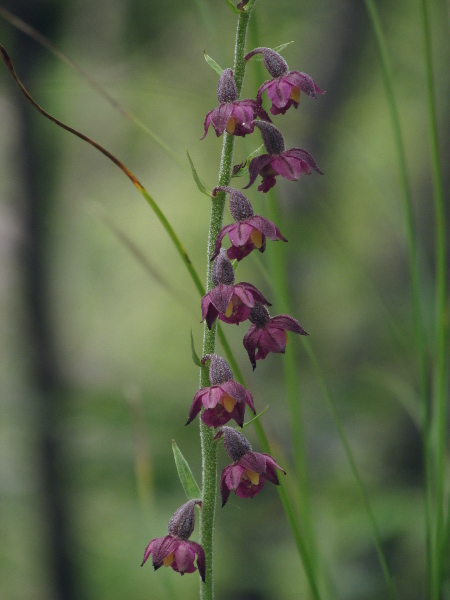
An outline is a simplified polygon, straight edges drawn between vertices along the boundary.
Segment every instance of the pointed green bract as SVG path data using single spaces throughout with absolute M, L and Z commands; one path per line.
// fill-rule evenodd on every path
M 196 366 L 201 367 L 203 366 L 196 352 L 194 342 L 192 328 L 191 331 L 191 352 L 193 361 Z
M 249 164 L 254 157 L 260 154 L 264 146 L 262 145 L 253 152 L 241 163 L 233 167 L 232 178 L 239 177 L 243 176 L 248 174 L 249 169 L 248 168 Z
M 205 51 L 204 53 L 204 57 L 206 61 L 211 67 L 215 71 L 219 74 L 219 77 L 222 74 L 223 70 Z
M 193 177 L 196 184 L 200 192 L 210 197 L 212 196 L 212 191 L 208 191 L 204 185 L 201 182 L 199 178 L 191 158 L 188 151 L 186 150 L 187 155 L 190 165 Z
M 186 460 L 179 449 L 174 439 L 172 445 L 176 467 L 180 481 L 188 499 L 191 500 L 202 497 L 201 491 L 198 485 Z
M 276 52 L 279 53 L 283 50 L 289 45 L 293 43 L 294 43 L 294 41 L 290 41 L 290 42 L 285 43 L 278 46 L 272 49 Z M 263 56 L 260 54 L 255 54 L 248 60 L 259 61 L 263 61 Z
M 245 428 L 251 424 L 252 424 L 257 420 L 268 410 L 269 406 L 268 404 L 264 409 L 249 421 L 245 423 L 244 422 L 243 428 Z

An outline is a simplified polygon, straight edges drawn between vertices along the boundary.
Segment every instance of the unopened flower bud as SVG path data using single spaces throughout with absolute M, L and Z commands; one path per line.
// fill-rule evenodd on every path
M 238 95 L 237 88 L 235 83 L 232 69 L 228 68 L 222 71 L 222 73 L 220 76 L 217 89 L 217 97 L 220 103 L 227 103 L 234 102 L 238 99 Z
M 266 68 L 272 77 L 276 78 L 288 73 L 289 69 L 287 63 L 282 56 L 270 48 L 260 47 L 255 49 L 249 53 L 245 56 L 245 60 L 249 60 L 253 56 L 256 54 L 262 54 L 264 64 Z
M 247 439 L 242 434 L 230 427 L 224 426 L 219 430 L 214 439 L 219 439 L 223 434 L 224 438 L 224 446 L 227 453 L 233 460 L 235 462 L 241 459 L 245 455 L 252 450 L 251 446 Z
M 255 121 L 254 124 L 256 126 L 260 129 L 264 145 L 268 154 L 271 155 L 278 155 L 285 151 L 285 146 L 284 139 L 279 129 L 272 124 L 265 121 Z
M 233 285 L 235 280 L 234 270 L 232 265 L 230 261 L 227 256 L 226 252 L 223 248 L 219 254 L 214 260 L 211 272 L 211 278 L 214 285 L 216 286 L 220 284 Z
M 231 214 L 236 222 L 242 222 L 252 217 L 254 213 L 251 203 L 239 190 L 226 186 L 218 186 L 212 191 L 214 197 L 218 191 L 230 193 L 229 206 Z
M 176 510 L 175 512 L 169 520 L 168 529 L 169 534 L 181 540 L 188 540 L 194 530 L 195 524 L 195 513 L 194 509 L 195 505 L 201 505 L 202 503 L 200 499 L 194 499 L 186 503 Z
M 210 359 L 209 372 L 209 378 L 212 386 L 219 386 L 223 383 L 234 379 L 232 371 L 227 362 L 221 357 L 215 354 L 207 354 L 202 358 L 201 363 L 204 364 Z

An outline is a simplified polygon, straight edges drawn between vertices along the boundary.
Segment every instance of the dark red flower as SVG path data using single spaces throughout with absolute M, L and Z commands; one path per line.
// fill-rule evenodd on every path
M 150 555 L 153 555 L 153 566 L 155 571 L 162 566 L 171 566 L 174 571 L 179 572 L 182 576 L 186 573 L 192 573 L 196 571 L 194 563 L 195 556 L 197 556 L 197 567 L 203 581 L 205 581 L 205 554 L 202 546 L 195 542 L 188 540 L 194 529 L 195 521 L 194 507 L 201 504 L 200 500 L 196 499 L 188 502 L 179 508 L 171 517 L 168 528 L 169 535 L 151 540 L 145 549 L 144 556 L 141 566 L 143 566 L 148 559 Z
M 218 107 L 210 111 L 206 116 L 204 124 L 205 133 L 202 139 L 207 135 L 209 125 L 213 126 L 217 136 L 221 135 L 226 131 L 230 134 L 245 137 L 245 135 L 254 132 L 254 119 L 257 117 L 270 121 L 270 118 L 262 108 L 261 103 L 251 99 L 238 100 L 238 94 L 232 70 L 228 68 L 223 71 L 219 79 L 217 91 L 217 96 L 220 103 Z
M 287 342 L 287 330 L 302 335 L 308 335 L 304 328 L 300 325 L 296 319 L 286 314 L 282 314 L 271 318 L 267 309 L 261 304 L 257 304 L 251 309 L 249 319 L 253 324 L 243 338 L 243 345 L 247 352 L 254 370 L 256 367 L 256 361 L 265 359 L 270 352 L 275 353 L 284 353 Z
M 276 469 L 286 472 L 276 463 L 272 455 L 253 452 L 247 439 L 237 431 L 229 427 L 222 427 L 213 439 L 219 439 L 223 434 L 225 448 L 230 457 L 234 460 L 233 464 L 227 466 L 222 472 L 220 485 L 222 500 L 222 508 L 226 503 L 232 490 L 240 498 L 253 498 L 263 487 L 266 480 L 278 486 L 279 481 Z
M 213 264 L 211 277 L 215 287 L 203 297 L 201 301 L 202 315 L 202 320 L 206 320 L 207 324 L 210 329 L 217 317 L 224 322 L 232 324 L 237 324 L 249 318 L 250 310 L 257 302 L 270 306 L 270 304 L 256 287 L 251 284 L 244 282 L 234 285 L 234 270 L 223 248 L 215 259 Z
M 227 192 L 231 195 L 229 202 L 230 210 L 235 222 L 222 228 L 217 237 L 212 260 L 219 254 L 223 238 L 227 233 L 232 245 L 226 252 L 230 260 L 235 259 L 239 261 L 249 254 L 255 248 L 261 252 L 265 252 L 266 242 L 266 237 L 274 241 L 278 240 L 287 241 L 281 234 L 277 226 L 269 220 L 259 215 L 254 215 L 253 209 L 247 198 L 239 191 L 233 188 L 222 186 L 218 186 L 213 191 L 213 197 L 218 191 Z
M 301 91 L 311 97 L 316 98 L 316 94 L 322 94 L 326 93 L 317 86 L 309 75 L 296 71 L 290 71 L 286 62 L 278 53 L 271 49 L 262 47 L 255 49 L 246 55 L 245 59 L 248 60 L 256 54 L 262 54 L 264 63 L 266 67 L 273 79 L 265 82 L 259 89 L 257 95 L 257 102 L 261 103 L 261 97 L 264 91 L 267 91 L 268 96 L 272 103 L 270 111 L 273 115 L 284 114 L 292 105 L 296 108 L 298 108 Z
M 205 409 L 201 416 L 202 421 L 209 427 L 220 427 L 232 419 L 241 427 L 243 426 L 246 403 L 254 413 L 256 413 L 251 393 L 243 385 L 233 380 L 233 374 L 227 362 L 218 355 L 213 354 L 204 356 L 201 361 L 204 365 L 209 359 L 209 376 L 212 386 L 205 388 L 201 388 L 195 395 L 189 413 L 187 425 L 194 419 L 204 406 Z
M 285 150 L 284 138 L 281 133 L 273 124 L 262 121 L 255 121 L 255 125 L 260 129 L 264 144 L 268 154 L 264 154 L 253 158 L 249 165 L 249 171 L 250 179 L 248 184 L 244 189 L 249 188 L 255 181 L 258 175 L 262 175 L 262 182 L 257 191 L 268 192 L 276 183 L 275 177 L 279 175 L 289 180 L 294 181 L 298 179 L 302 173 L 311 174 L 311 167 L 320 174 L 323 174 L 315 162 L 313 158 L 306 150 L 298 148 L 293 148 L 289 150 Z

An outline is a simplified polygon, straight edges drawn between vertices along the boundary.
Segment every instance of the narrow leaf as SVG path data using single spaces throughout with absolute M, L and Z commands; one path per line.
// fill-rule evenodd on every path
M 204 57 L 206 61 L 211 67 L 215 71 L 219 74 L 219 77 L 222 74 L 223 70 L 205 51 L 204 53 Z
M 192 160 L 188 151 L 186 150 L 187 155 L 191 169 L 193 177 L 198 188 L 200 192 L 210 197 L 212 197 L 212 191 L 208 191 L 204 185 L 201 182 L 198 176 L 197 172 L 195 168 Z
M 240 177 L 248 174 L 249 169 L 248 168 L 249 164 L 254 157 L 260 154 L 262 149 L 263 149 L 263 145 L 262 145 L 253 152 L 241 163 L 237 165 L 233 166 L 232 173 L 232 177 Z
M 194 342 L 192 328 L 191 329 L 191 349 L 192 357 L 193 361 L 196 366 L 201 367 L 203 366 L 196 352 Z
M 176 467 L 180 481 L 188 499 L 189 500 L 200 498 L 202 498 L 202 494 L 198 485 L 186 460 L 179 449 L 174 439 L 172 445 Z

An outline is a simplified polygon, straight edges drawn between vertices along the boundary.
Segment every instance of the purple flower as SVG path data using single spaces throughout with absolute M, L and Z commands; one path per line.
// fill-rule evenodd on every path
M 234 460 L 233 464 L 227 466 L 222 472 L 220 485 L 222 500 L 222 508 L 226 503 L 232 490 L 240 498 L 253 498 L 263 487 L 266 480 L 278 486 L 279 481 L 276 469 L 286 472 L 276 463 L 272 455 L 253 452 L 247 439 L 237 431 L 229 427 L 222 427 L 213 439 L 219 439 L 223 434 L 225 448 L 230 457 Z
M 203 297 L 201 301 L 202 315 L 202 320 L 206 320 L 207 324 L 210 330 L 217 317 L 224 322 L 232 324 L 237 324 L 248 319 L 251 309 L 257 302 L 263 304 L 272 306 L 257 289 L 256 287 L 251 284 L 244 282 L 234 285 L 234 270 L 226 254 L 225 250 L 222 249 L 219 255 L 215 258 L 212 269 L 211 278 L 215 287 Z
M 282 314 L 271 318 L 267 309 L 262 304 L 256 304 L 251 310 L 249 318 L 252 325 L 244 337 L 243 344 L 247 352 L 254 370 L 256 367 L 256 361 L 265 359 L 270 352 L 275 353 L 285 353 L 287 341 L 287 330 L 302 335 L 308 335 L 296 319 L 286 314 Z
M 268 192 L 276 183 L 275 176 L 280 175 L 289 180 L 294 181 L 298 179 L 302 173 L 311 174 L 311 167 L 320 174 L 323 174 L 315 162 L 313 158 L 306 150 L 298 148 L 293 148 L 289 150 L 285 150 L 284 138 L 281 133 L 273 124 L 262 121 L 255 121 L 255 125 L 260 129 L 264 144 L 268 154 L 263 154 L 252 159 L 249 166 L 250 181 L 244 189 L 249 188 L 255 181 L 259 173 L 262 177 L 262 182 L 257 191 Z
M 196 499 L 188 502 L 179 508 L 171 517 L 168 528 L 169 535 L 151 540 L 145 550 L 143 560 L 141 566 L 143 566 L 148 559 L 150 555 L 153 555 L 153 566 L 155 571 L 164 565 L 166 567 L 171 566 L 174 571 L 178 572 L 182 575 L 195 572 L 194 560 L 197 555 L 197 567 L 203 581 L 205 581 L 205 554 L 202 546 L 195 542 L 188 540 L 194 529 L 195 521 L 194 506 L 202 504 L 200 500 Z
M 277 226 L 269 220 L 259 215 L 254 215 L 253 209 L 247 198 L 239 191 L 233 188 L 222 186 L 218 186 L 213 191 L 213 197 L 220 191 L 230 193 L 230 202 L 229 200 L 230 211 L 235 221 L 235 224 L 231 224 L 222 228 L 218 235 L 216 240 L 215 249 L 212 259 L 218 256 L 223 238 L 227 233 L 232 245 L 226 252 L 230 260 L 235 259 L 239 261 L 249 254 L 252 250 L 256 248 L 261 252 L 265 252 L 266 242 L 266 237 L 274 241 L 278 240 L 287 241 L 281 234 Z
M 217 95 L 220 105 L 206 115 L 204 126 L 205 133 L 201 139 L 205 139 L 210 123 L 214 128 L 217 136 L 222 135 L 226 131 L 230 134 L 245 137 L 245 135 L 254 132 L 254 119 L 258 116 L 263 119 L 270 121 L 270 118 L 262 108 L 261 103 L 251 99 L 238 100 L 238 94 L 232 70 L 228 68 L 223 71 L 219 79 L 217 91 Z
M 316 94 L 322 94 L 326 93 L 317 86 L 309 75 L 296 71 L 290 71 L 286 62 L 278 53 L 271 49 L 267 48 L 257 48 L 246 55 L 245 60 L 248 60 L 256 54 L 262 54 L 264 64 L 269 72 L 273 79 L 265 82 L 259 89 L 257 95 L 257 102 L 261 104 L 261 97 L 264 91 L 267 91 L 268 96 L 272 103 L 270 111 L 273 115 L 284 114 L 293 105 L 298 108 L 301 91 L 311 97 L 316 98 Z
M 240 427 L 243 426 L 246 403 L 255 415 L 256 413 L 251 393 L 242 385 L 234 380 L 232 371 L 226 361 L 218 355 L 213 354 L 204 356 L 201 361 L 204 365 L 209 359 L 209 376 L 212 387 L 202 388 L 195 394 L 189 413 L 187 425 L 197 416 L 203 406 L 205 410 L 200 417 L 206 426 L 215 428 L 224 425 L 233 418 Z

